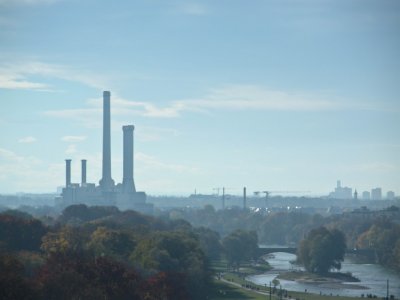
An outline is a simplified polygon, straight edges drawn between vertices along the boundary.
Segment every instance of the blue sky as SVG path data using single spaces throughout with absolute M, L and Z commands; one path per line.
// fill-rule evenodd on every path
M 137 188 L 151 194 L 168 194 L 185 195 L 197 191 L 211 194 L 214 187 L 232 187 L 231 193 L 239 193 L 241 187 L 247 186 L 249 190 L 305 190 L 317 195 L 326 194 L 334 188 L 337 179 L 361 192 L 378 186 L 400 194 L 400 98 L 400 1 L 360 0 L 318 1 L 314 0 L 238 1 L 179 1 L 145 0 L 141 1 L 57 0 L 0 0 L 0 193 L 53 191 L 64 183 L 64 158 L 73 158 L 73 181 L 79 182 L 79 159 L 88 159 L 88 181 L 97 183 L 101 176 L 101 96 L 104 89 L 112 92 L 112 176 L 117 183 L 122 181 L 122 125 L 135 124 L 135 180 Z

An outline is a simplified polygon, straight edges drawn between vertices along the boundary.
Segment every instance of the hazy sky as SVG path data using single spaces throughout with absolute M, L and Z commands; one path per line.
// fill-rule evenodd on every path
M 310 190 L 314 194 L 326 194 L 334 188 L 337 179 L 361 192 L 379 186 L 400 194 L 400 1 L 336 0 L 332 1 L 300 0 L 253 1 L 243 0 L 198 1 L 176 0 L 111 1 L 89 0 L 0 0 L 0 193 L 53 191 L 64 183 L 64 158 L 73 158 L 73 182 L 80 182 L 80 159 L 88 158 L 88 181 L 97 183 L 101 176 L 101 98 L 103 89 L 112 93 L 112 176 L 117 183 L 122 181 L 122 124 L 135 124 L 135 180 L 137 188 L 151 194 L 188 194 L 193 192 L 212 193 L 214 187 L 229 186 L 234 194 L 245 185 L 250 190 Z

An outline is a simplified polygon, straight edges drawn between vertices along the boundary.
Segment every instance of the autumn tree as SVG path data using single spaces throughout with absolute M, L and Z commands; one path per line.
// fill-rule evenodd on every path
M 374 251 L 379 263 L 386 266 L 394 268 L 400 271 L 400 225 L 393 222 L 387 219 L 376 220 L 372 226 L 361 235 L 359 237 L 357 241 L 357 245 L 361 248 L 368 248 Z
M 298 262 L 302 263 L 309 272 L 321 274 L 327 273 L 333 268 L 340 270 L 342 261 L 343 261 L 346 248 L 346 243 L 344 234 L 340 231 L 336 229 L 330 230 L 324 227 L 319 227 L 319 228 L 311 230 L 304 240 L 302 240 L 299 246 L 297 256 Z
M 132 235 L 127 232 L 121 230 L 117 230 L 109 229 L 105 227 L 101 226 L 96 229 L 91 235 L 90 240 L 88 244 L 88 249 L 93 251 L 96 256 L 110 256 L 116 258 L 127 258 L 131 253 L 134 249 L 136 243 Z
M 42 285 L 41 295 L 43 299 L 67 300 L 72 299 L 141 299 L 139 293 L 139 288 L 142 283 L 142 278 L 138 273 L 121 263 L 106 257 L 102 257 L 95 259 L 77 254 L 68 256 L 54 255 L 49 258 L 47 262 L 38 273 L 37 279 Z
M 157 232 L 144 239 L 139 242 L 131 256 L 132 263 L 151 273 L 164 272 L 169 276 L 175 277 L 182 275 L 185 280 L 186 291 L 190 294 L 190 299 L 204 299 L 210 279 L 206 257 L 201 249 L 198 241 L 196 237 L 193 233 L 182 231 L 170 231 L 168 232 Z

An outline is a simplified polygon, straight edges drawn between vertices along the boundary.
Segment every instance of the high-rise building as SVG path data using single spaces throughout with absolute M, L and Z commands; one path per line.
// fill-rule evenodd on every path
M 382 189 L 378 187 L 371 190 L 371 199 L 374 200 L 381 200 L 382 198 Z
M 334 191 L 329 194 L 329 197 L 335 199 L 352 199 L 353 195 L 352 194 L 352 188 L 347 187 L 343 187 L 341 186 L 341 182 L 339 179 L 337 182 L 337 186 Z
M 386 198 L 389 200 L 394 200 L 395 198 L 395 193 L 392 191 L 388 191 L 387 194 Z
M 371 196 L 369 191 L 364 191 L 362 194 L 362 199 L 365 200 L 370 200 Z

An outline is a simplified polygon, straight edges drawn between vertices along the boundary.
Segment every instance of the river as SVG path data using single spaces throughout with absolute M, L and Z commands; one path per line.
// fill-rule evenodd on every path
M 350 272 L 361 281 L 357 283 L 367 289 L 348 289 L 327 287 L 310 283 L 301 283 L 293 281 L 284 280 L 280 280 L 280 283 L 284 289 L 295 291 L 305 291 L 318 294 L 320 293 L 328 295 L 353 296 L 358 296 L 369 294 L 377 295 L 379 297 L 386 297 L 386 292 L 387 280 L 389 280 L 389 294 L 394 296 L 400 299 L 400 275 L 377 264 L 372 264 L 358 263 L 350 257 L 346 257 L 342 265 L 341 273 Z M 272 257 L 267 259 L 269 263 L 274 269 L 264 274 L 248 276 L 246 279 L 260 285 L 269 284 L 278 274 L 295 269 L 302 269 L 298 266 L 294 266 L 289 262 L 296 259 L 296 256 L 288 253 L 279 252 L 273 253 Z

